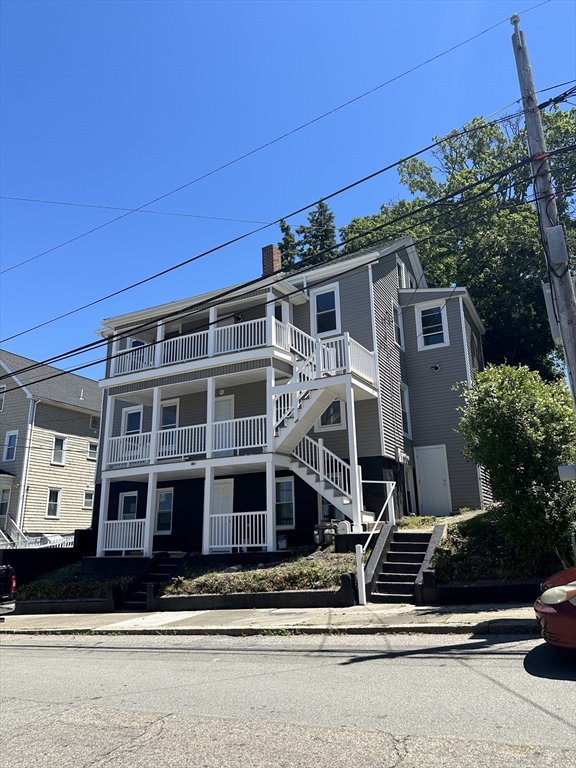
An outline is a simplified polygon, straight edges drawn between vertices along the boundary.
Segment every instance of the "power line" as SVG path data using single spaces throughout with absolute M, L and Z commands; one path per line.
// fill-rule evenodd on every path
M 34 384 L 79 370 L 90 367 L 97 364 L 111 360 L 129 353 L 134 350 L 127 350 L 118 354 L 108 355 L 98 360 L 72 368 L 68 371 L 59 371 L 49 376 L 39 379 L 34 382 L 29 382 L 29 385 Z M 478 216 L 472 218 L 462 222 L 460 227 L 477 221 L 490 219 L 501 211 L 506 209 L 500 208 L 490 213 L 484 212 Z M 285 294 L 288 298 L 307 289 L 303 286 Z M 357 265 L 353 265 L 347 270 L 343 270 L 339 275 L 344 275 L 357 269 Z M 509 207 L 520 207 L 533 202 L 533 200 L 527 200 Z M 275 297 L 274 299 L 264 302 L 259 306 L 263 307 L 272 302 L 279 300 Z M 320 265 L 314 264 L 301 271 L 306 272 L 319 266 Z M 421 239 L 420 242 L 425 242 L 437 236 L 431 235 Z M 318 286 L 327 281 L 333 280 L 333 277 L 328 277 L 318 282 Z M 458 286 L 454 285 L 450 295 L 446 300 L 451 298 Z M 6 390 L 6 392 L 15 391 L 21 387 L 14 387 Z M 475 182 L 473 187 L 485 182 L 484 178 L 478 182 Z M 372 261 L 365 263 L 372 263 L 379 260 L 380 256 L 376 256 Z M 408 303 L 412 302 L 412 299 L 418 289 L 417 285 L 411 298 Z M 387 226 L 387 223 L 374 228 L 376 230 Z M 158 343 L 155 341 L 149 344 L 143 346 L 150 347 Z M 275 284 L 284 278 L 279 278 L 270 284 Z M 207 323 L 206 326 L 209 326 L 213 323 Z M 135 329 L 129 329 L 133 333 Z M 334 250 L 333 249 L 326 249 L 327 251 Z M 297 275 L 302 274 L 298 271 Z M 233 291 L 238 289 L 229 289 Z
M 530 163 L 528 158 L 519 163 L 496 172 L 488 177 L 478 180 L 458 189 L 450 191 L 437 200 L 420 206 L 412 211 L 407 212 L 382 224 L 356 234 L 344 241 L 308 258 L 315 259 L 322 255 L 326 255 L 337 249 L 371 233 L 417 215 L 420 212 L 432 209 L 438 206 L 443 206 L 447 200 L 485 183 L 494 182 L 514 169 Z M 169 319 L 176 316 L 182 318 L 183 313 L 195 314 L 194 310 L 199 304 L 192 304 L 185 308 L 179 309 L 156 318 L 153 323 L 147 321 L 122 333 L 115 335 L 116 340 L 128 337 L 136 332 L 140 332 L 148 329 L 160 321 Z M 76 348 L 71 351 L 21 369 L 15 372 L 17 375 L 57 361 L 68 357 L 72 357 L 105 344 L 105 341 L 96 341 Z M 211 299 L 213 303 L 225 297 L 231 293 L 235 293 L 241 288 L 246 288 L 256 283 L 260 283 L 263 279 L 259 277 L 243 283 L 239 286 L 224 289 Z M 469 204 L 486 193 L 482 193 L 467 199 L 465 204 Z M 304 273 L 315 267 L 315 263 L 303 269 L 297 269 L 300 274 Z M 439 217 L 434 217 L 418 223 L 426 223 Z M 504 190 L 496 190 L 495 194 L 500 193 Z
M 202 258 L 239 242 L 270 227 L 280 223 L 280 221 L 291 218 L 322 202 L 330 199 L 374 178 L 387 171 L 440 145 L 448 138 L 475 132 L 483 129 L 488 125 L 497 124 L 511 119 L 517 115 L 510 115 L 498 119 L 488 124 L 484 123 L 458 132 L 453 132 L 418 151 L 389 165 L 338 190 L 300 208 L 269 223 L 238 236 L 157 273 L 127 286 L 39 324 L 0 340 L 0 345 L 9 341 L 70 316 L 151 281 Z M 522 114 L 521 110 L 516 114 Z
M 508 21 L 506 18 L 476 34 L 394 77 L 330 110 L 236 158 L 215 168 L 176 188 L 155 198 L 148 202 L 119 216 L 38 254 L 9 267 L 4 272 L 9 271 L 39 258 L 98 231 L 143 209 L 223 170 L 259 152 L 339 111 L 390 84 L 408 75 L 482 36 Z M 525 14 L 552 1 L 550 0 L 543 1 L 520 12 Z
M 356 234 L 352 237 L 309 258 L 310 260 L 315 259 L 320 255 L 326 255 L 337 249 L 369 234 L 414 216 L 420 212 L 441 206 L 442 214 L 417 222 L 419 226 L 436 220 L 450 212 L 444 207 L 447 199 L 454 197 L 486 183 L 493 182 L 506 175 L 513 169 L 529 163 L 530 159 L 525 159 L 519 163 L 501 170 L 490 176 L 476 181 L 461 188 L 451 191 L 443 197 L 374 227 Z M 121 333 L 115 334 L 114 338 L 118 340 L 132 336 L 136 333 L 150 329 L 158 323 L 176 317 L 180 319 L 196 314 L 200 305 L 197 303 L 156 317 L 153 321 L 146 321 Z M 13 372 L 17 375 L 34 370 L 44 365 L 78 355 L 106 344 L 108 340 L 92 342 L 41 362 Z M 246 282 L 240 286 L 234 286 L 223 290 L 211 298 L 211 302 L 217 304 L 225 303 L 225 297 L 233 293 L 237 294 L 238 290 L 263 281 L 260 277 Z M 479 198 L 486 198 L 499 195 L 515 185 L 513 181 L 505 188 L 499 188 L 489 193 L 481 192 L 475 195 L 455 204 L 459 207 L 463 205 L 469 205 Z M 303 274 L 317 267 L 317 263 L 313 263 L 303 269 L 299 269 L 297 274 Z M 122 350 L 117 356 L 121 356 L 130 352 Z M 83 367 L 89 367 L 100 362 L 99 360 Z M 509 210 L 512 206 L 508 205 L 501 210 Z M 571 151 L 576 145 L 563 149 Z M 557 154 L 562 150 L 555 150 L 552 154 Z M 529 201 L 523 201 L 520 205 L 528 204 Z M 279 280 L 274 280 L 267 285 L 273 284 Z M 4 375 L 0 380 L 9 377 Z

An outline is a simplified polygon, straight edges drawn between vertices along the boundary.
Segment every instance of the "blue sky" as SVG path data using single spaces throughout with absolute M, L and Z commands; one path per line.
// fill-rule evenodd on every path
M 553 0 L 527 12 L 538 0 L 335 2 L 275 2 L 92 1 L 1 1 L 1 194 L 5 196 L 133 209 L 188 182 L 372 88 L 518 12 L 527 40 L 538 89 L 576 78 L 576 2 Z M 184 216 L 136 213 L 0 276 L 0 338 L 9 337 L 253 229 L 253 222 L 274 220 L 430 143 L 432 136 L 441 135 L 479 115 L 489 115 L 520 98 L 511 40 L 512 28 L 507 21 L 490 32 L 284 140 L 153 205 L 150 209 Z M 281 239 L 276 226 L 151 283 L 5 344 L 12 352 L 40 360 L 92 341 L 102 318 L 193 295 L 260 275 L 262 246 Z M 1 199 L 1 269 L 5 269 L 113 219 L 121 211 Z M 330 201 L 340 227 L 353 217 L 376 212 L 381 203 L 406 195 L 395 170 Z M 98 379 L 101 369 L 97 365 L 83 373 Z M 96 352 L 62 367 L 98 357 Z

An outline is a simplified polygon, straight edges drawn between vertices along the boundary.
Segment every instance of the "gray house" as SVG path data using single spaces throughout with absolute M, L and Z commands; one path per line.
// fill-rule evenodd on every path
M 386 482 L 395 481 L 396 507 L 401 514 L 448 514 L 462 507 L 481 508 L 489 499 L 489 489 L 480 469 L 462 457 L 462 441 L 457 432 L 459 396 L 452 385 L 469 378 L 473 369 L 482 368 L 481 336 L 484 329 L 465 288 L 428 289 L 412 239 L 408 237 L 299 272 L 281 273 L 280 253 L 274 245 L 263 248 L 263 278 L 248 287 L 233 287 L 106 320 L 99 334 L 108 339 L 109 360 L 103 387 L 103 435 L 99 469 L 100 494 L 97 555 L 150 555 L 156 551 L 185 550 L 205 553 L 268 550 L 312 542 L 313 528 L 321 521 L 346 520 L 356 532 L 382 510 Z
M 61 536 L 90 526 L 95 493 L 95 474 L 99 442 L 101 394 L 96 381 L 66 372 L 0 349 L 0 548 L 49 545 L 61 541 Z

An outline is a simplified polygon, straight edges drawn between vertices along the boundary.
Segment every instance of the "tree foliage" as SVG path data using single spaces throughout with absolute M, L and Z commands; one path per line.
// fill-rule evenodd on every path
M 279 224 L 283 236 L 281 241 L 278 243 L 278 247 L 281 253 L 282 259 L 282 268 L 288 270 L 293 268 L 297 257 L 297 246 L 296 239 L 290 225 L 285 220 L 281 220 Z
M 463 135 L 455 131 L 448 135 L 433 152 L 433 165 L 415 157 L 399 167 L 400 179 L 413 197 L 383 204 L 378 213 L 354 219 L 339 231 L 343 240 L 362 235 L 345 247 L 350 253 L 380 240 L 391 240 L 409 234 L 413 235 L 430 286 L 448 286 L 454 283 L 467 287 L 487 330 L 484 342 L 485 359 L 491 363 L 525 364 L 550 379 L 557 375 L 552 357 L 553 347 L 540 283 L 548 277 L 538 229 L 538 218 L 532 199 L 530 165 L 524 165 L 497 179 L 460 193 L 456 191 L 527 159 L 525 131 L 515 122 L 493 126 L 478 118 L 467 125 Z M 576 184 L 576 164 L 572 153 L 552 157 L 551 166 L 561 219 L 567 228 L 569 244 L 573 250 L 576 245 L 576 222 L 573 203 Z M 555 110 L 543 116 L 548 151 L 576 143 L 576 109 L 565 111 Z M 455 192 L 453 199 L 427 211 L 421 211 L 422 206 Z M 402 221 L 394 221 L 405 214 L 412 214 Z
M 495 501 L 499 502 L 495 519 L 499 534 L 510 547 L 527 575 L 538 573 L 548 564 L 560 559 L 569 563 L 576 518 L 576 487 L 574 483 L 560 481 L 557 465 L 572 463 L 576 447 L 576 419 L 570 394 L 563 380 L 547 384 L 536 371 L 530 371 L 526 366 L 514 367 L 503 365 L 490 367 L 475 376 L 473 382 L 463 386 L 464 404 L 460 426 L 466 444 L 465 455 L 471 460 L 486 467 L 489 472 Z
M 306 259 L 306 265 L 319 264 L 332 259 L 337 253 L 336 248 L 337 242 L 334 215 L 326 202 L 320 201 L 316 207 L 308 214 L 308 223 L 297 227 L 296 232 L 300 239 L 297 243 L 297 252 L 300 260 Z

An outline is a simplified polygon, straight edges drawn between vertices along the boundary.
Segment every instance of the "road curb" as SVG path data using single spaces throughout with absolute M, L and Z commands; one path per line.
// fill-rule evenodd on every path
M 6 628 L 0 629 L 0 635 L 155 635 L 178 636 L 213 636 L 217 635 L 242 637 L 251 636 L 322 635 L 367 635 L 412 634 L 457 634 L 480 635 L 506 634 L 539 635 L 540 630 L 536 620 L 517 620 L 514 625 L 497 621 L 481 622 L 477 624 L 454 623 L 450 624 L 427 624 L 381 625 L 372 626 L 356 625 L 337 627 L 326 625 L 309 626 L 263 627 L 199 627 L 189 628 L 183 627 L 146 629 L 122 628 L 109 629 L 95 628 L 11 629 Z

